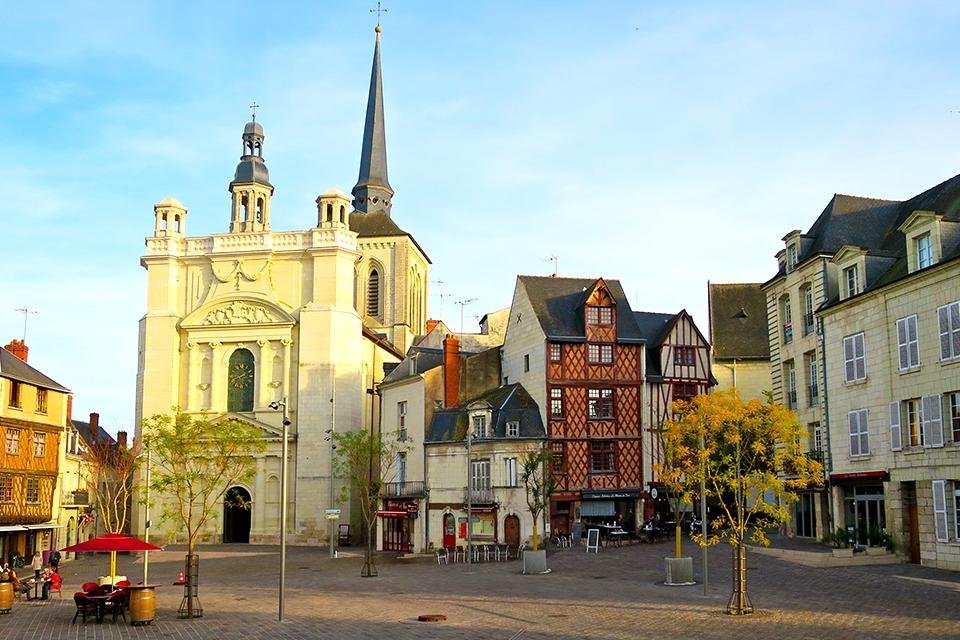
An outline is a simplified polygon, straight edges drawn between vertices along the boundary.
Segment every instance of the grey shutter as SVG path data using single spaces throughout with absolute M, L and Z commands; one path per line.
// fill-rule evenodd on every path
M 890 429 L 891 451 L 900 451 L 902 448 L 902 436 L 901 425 L 900 402 L 891 402 L 889 406 L 890 418 Z
M 924 443 L 925 447 L 943 447 L 944 441 L 942 423 L 942 400 L 940 395 L 929 395 L 922 398 L 922 424 Z
M 899 370 L 906 370 L 910 365 L 908 340 L 907 319 L 898 319 L 896 325 L 898 342 L 899 362 Z
M 907 332 L 909 355 L 909 366 L 916 367 L 920 365 L 919 348 L 917 320 L 917 316 L 912 316 L 908 319 L 907 326 Z
M 864 336 L 863 334 L 859 334 L 854 337 L 855 357 L 855 362 L 857 366 L 855 379 L 860 380 L 866 378 L 865 367 L 865 352 Z
M 945 542 L 949 540 L 946 500 L 945 480 L 935 480 L 932 482 L 933 494 L 933 502 L 935 521 L 935 527 L 936 537 L 938 541 Z
M 938 308 L 938 315 L 940 339 L 940 360 L 946 360 L 950 358 L 950 334 L 949 325 L 948 306 Z
M 859 446 L 859 414 L 855 411 L 848 413 L 848 419 L 850 442 L 850 456 L 860 455 Z
M 855 362 L 854 364 L 855 353 L 852 336 L 849 338 L 844 338 L 843 345 L 845 365 L 845 382 L 852 382 L 855 378 Z

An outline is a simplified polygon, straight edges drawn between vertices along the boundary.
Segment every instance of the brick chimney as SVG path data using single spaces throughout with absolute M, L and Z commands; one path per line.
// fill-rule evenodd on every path
M 99 437 L 99 414 L 92 411 L 89 415 L 89 424 L 91 436 L 95 442 Z
M 67 395 L 66 418 L 68 423 L 72 423 L 72 413 L 73 395 Z
M 428 319 L 426 323 L 425 330 L 425 334 L 429 334 L 441 321 L 437 319 Z
M 24 362 L 28 362 L 28 353 L 29 349 L 23 341 L 15 339 L 8 343 L 4 348 L 18 358 Z
M 443 341 L 444 365 L 443 363 L 444 381 L 444 405 L 448 408 L 456 407 L 459 403 L 459 395 L 460 373 L 459 364 L 460 344 L 458 339 L 454 335 L 448 334 Z
M 127 439 L 128 435 L 126 431 L 122 430 L 117 432 L 117 444 L 118 448 L 122 451 L 127 449 Z

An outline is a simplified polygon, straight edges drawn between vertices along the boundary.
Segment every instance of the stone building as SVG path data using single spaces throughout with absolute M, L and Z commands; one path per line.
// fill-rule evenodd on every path
M 261 429 L 269 447 L 256 461 L 256 476 L 251 485 L 230 488 L 253 505 L 247 519 L 226 513 L 211 522 L 202 541 L 276 541 L 279 536 L 281 415 L 269 405 L 285 398 L 290 422 L 288 531 L 291 542 L 310 543 L 326 540 L 331 530 L 323 511 L 335 506 L 340 481 L 332 477 L 332 444 L 329 431 L 374 429 L 380 412 L 373 393 L 383 376 L 384 365 L 400 361 L 415 335 L 423 334 L 430 260 L 411 235 L 399 227 L 391 215 L 394 191 L 388 180 L 380 54 L 380 30 L 377 26 L 359 174 L 352 200 L 334 188 L 316 198 L 317 214 L 310 228 L 296 231 L 275 231 L 274 222 L 296 222 L 289 214 L 271 209 L 273 187 L 264 158 L 265 129 L 254 119 L 243 128 L 241 157 L 224 206 L 225 232 L 195 238 L 187 235 L 187 208 L 170 198 L 154 206 L 154 229 L 141 262 L 147 273 L 147 312 L 141 320 L 136 415 L 138 430 L 141 419 L 179 407 L 186 412 L 237 418 Z M 165 523 L 152 532 L 159 540 L 179 538 L 176 523 Z M 138 509 L 133 518 L 134 532 L 143 533 L 142 515 Z M 348 505 L 343 506 L 342 520 L 357 522 Z
M 765 399 L 764 392 L 771 391 L 770 360 L 767 321 L 766 299 L 760 283 L 726 284 L 708 283 L 708 303 L 712 366 L 712 371 L 717 381 L 716 391 L 736 388 L 741 399 Z

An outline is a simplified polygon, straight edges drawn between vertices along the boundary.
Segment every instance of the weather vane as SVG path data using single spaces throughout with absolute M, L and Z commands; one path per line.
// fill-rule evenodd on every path
M 370 13 L 377 13 L 377 24 L 379 27 L 380 21 L 381 13 L 385 13 L 389 11 L 385 8 L 381 8 L 381 2 L 378 0 L 376 9 L 370 9 Z
M 257 101 L 253 101 L 249 108 L 251 108 L 252 112 L 252 119 L 255 123 L 256 115 L 256 109 L 261 106 L 255 102 Z

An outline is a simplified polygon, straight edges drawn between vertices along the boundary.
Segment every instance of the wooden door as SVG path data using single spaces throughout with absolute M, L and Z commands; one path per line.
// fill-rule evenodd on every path
M 443 520 L 443 548 L 456 548 L 456 519 L 452 513 L 445 513 Z
M 903 492 L 904 498 L 907 508 L 907 523 L 908 545 L 910 560 L 911 563 L 920 564 L 920 542 L 918 512 L 915 485 L 914 483 L 905 483 Z
M 519 546 L 520 542 L 520 527 L 519 518 L 515 515 L 510 515 L 505 518 L 504 525 L 504 543 L 510 546 Z

